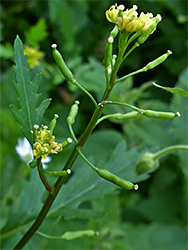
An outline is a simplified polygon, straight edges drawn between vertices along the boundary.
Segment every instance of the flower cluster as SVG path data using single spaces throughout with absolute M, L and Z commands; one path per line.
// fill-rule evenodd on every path
M 44 55 L 44 53 L 36 49 L 25 45 L 24 48 L 24 53 L 27 57 L 27 62 L 30 68 L 33 68 L 39 65 L 40 64 L 40 60 Z
M 144 33 L 156 20 L 157 19 L 161 21 L 162 18 L 159 14 L 155 17 L 154 18 L 152 13 L 150 13 L 144 14 L 142 11 L 139 17 L 138 16 L 138 12 L 136 11 L 138 7 L 135 5 L 130 9 L 126 9 L 124 12 L 125 7 L 122 5 L 117 6 L 117 4 L 111 6 L 109 10 L 106 11 L 106 16 L 107 20 L 113 23 L 115 23 L 120 31 L 125 29 L 128 32 L 139 32 Z
M 42 125 L 40 130 L 38 131 L 39 126 L 38 125 L 34 125 L 34 131 L 32 131 L 32 132 L 34 136 L 33 153 L 35 158 L 37 158 L 37 159 L 41 157 L 45 159 L 46 158 L 48 154 L 56 154 L 62 151 L 63 150 L 63 146 L 66 146 L 67 144 L 72 142 L 73 141 L 69 138 L 68 137 L 67 141 L 61 143 L 55 142 L 55 136 L 53 135 L 51 135 L 51 133 L 47 126 L 44 126 Z

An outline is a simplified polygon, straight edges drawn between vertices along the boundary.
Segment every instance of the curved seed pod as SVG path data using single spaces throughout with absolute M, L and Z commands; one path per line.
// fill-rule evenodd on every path
M 123 188 L 127 190 L 138 189 L 138 186 L 133 184 L 134 183 L 125 180 L 113 174 L 109 171 L 105 169 L 100 169 L 96 168 L 95 171 L 103 178 L 117 185 L 118 186 Z
M 167 53 L 166 53 L 159 57 L 155 60 L 147 64 L 143 69 L 146 71 L 151 69 L 155 67 L 165 61 L 168 57 L 168 56 L 172 54 L 173 53 L 169 50 L 168 49 Z
M 137 117 L 139 114 L 139 112 L 137 111 L 131 111 L 133 112 L 129 112 L 125 114 L 118 113 L 114 114 L 114 118 L 118 120 L 129 119 Z
M 112 55 L 112 43 L 107 42 L 105 49 L 104 57 L 103 64 L 105 68 L 109 67 L 111 65 Z
M 59 177 L 60 176 L 65 176 L 71 173 L 71 170 L 69 169 L 61 171 L 48 171 L 43 169 L 42 171 L 53 176 Z
M 148 110 L 144 110 L 140 113 L 146 116 L 151 118 L 166 119 L 171 119 L 177 116 L 178 117 L 180 116 L 179 112 L 174 113 L 172 112 L 164 112 L 156 111 Z
M 56 121 L 59 116 L 56 114 L 55 113 L 54 117 L 50 123 L 49 128 L 49 132 L 50 130 L 49 136 L 52 136 L 53 132 L 54 129 L 56 125 Z
M 158 14 L 154 20 L 154 21 L 142 35 L 137 39 L 136 44 L 138 46 L 144 43 L 147 39 L 154 31 L 155 30 L 157 25 L 162 19 L 162 17 Z
M 74 124 L 76 116 L 77 116 L 78 110 L 79 101 L 75 101 L 75 102 L 72 106 L 70 110 L 70 112 L 67 118 L 67 123 L 71 125 Z
M 70 231 L 69 233 L 69 231 L 63 234 L 62 237 L 63 239 L 68 240 L 72 240 L 83 237 L 91 237 L 96 235 L 99 234 L 92 230 L 83 230 L 81 231 L 76 231 L 72 232 Z
M 56 50 L 57 46 L 56 44 L 52 44 L 52 46 L 51 46 L 53 50 L 52 49 L 53 55 L 53 56 L 59 68 L 66 79 L 72 82 L 74 79 L 74 77 L 72 73 L 67 66 L 64 61 L 59 51 Z

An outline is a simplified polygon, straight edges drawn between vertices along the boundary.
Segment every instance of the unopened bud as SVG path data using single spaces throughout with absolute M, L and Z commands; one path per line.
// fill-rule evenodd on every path
M 155 170 L 158 166 L 159 165 L 159 161 L 156 159 L 154 159 L 154 155 L 151 153 L 147 152 L 143 154 L 142 154 L 137 164 L 136 165 L 136 171 L 138 175 L 142 174 L 146 172 L 150 172 Z

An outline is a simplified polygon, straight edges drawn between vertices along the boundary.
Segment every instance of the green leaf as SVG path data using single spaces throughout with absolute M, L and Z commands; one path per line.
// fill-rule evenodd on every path
M 60 195 L 56 199 L 53 205 L 53 207 L 49 215 L 57 215 L 62 212 L 64 208 L 78 209 L 81 204 L 86 201 L 90 201 L 94 199 L 113 192 L 119 188 L 115 185 L 105 180 L 100 177 L 84 162 L 82 165 L 78 164 L 76 167 L 75 172 L 73 170 L 73 175 L 69 181 L 64 186 L 60 191 Z M 98 167 L 104 168 L 108 170 L 122 178 L 135 183 L 142 181 L 148 178 L 148 175 L 144 174 L 137 176 L 136 172 L 134 167 L 139 156 L 135 149 L 129 150 L 131 151 L 126 151 L 126 144 L 122 141 L 117 145 L 112 153 L 111 153 L 109 158 L 105 165 L 103 161 L 101 165 L 99 162 L 95 165 Z M 94 160 L 95 159 L 91 158 L 90 160 L 93 164 Z M 130 190 L 126 192 L 131 192 Z
M 21 40 L 17 37 L 14 44 L 14 55 L 16 67 L 15 65 L 14 69 L 15 75 L 17 80 L 13 83 L 18 97 L 17 102 L 18 100 L 18 106 L 11 104 L 10 108 L 13 114 L 21 126 L 21 129 L 24 135 L 29 141 L 32 145 L 32 136 L 31 131 L 34 124 L 40 124 L 44 113 L 50 103 L 51 99 L 47 99 L 42 102 L 38 107 L 37 105 L 38 101 L 41 95 L 37 93 L 41 76 L 40 74 L 36 75 L 33 80 L 31 77 L 31 72 L 28 68 L 27 62 L 23 52 L 23 45 Z
M 45 40 L 48 34 L 47 35 L 47 30 L 46 23 L 44 19 L 38 19 L 40 20 L 27 31 L 25 33 L 26 41 L 29 45 L 33 47 L 37 47 L 41 41 Z
M 177 94 L 188 97 L 188 92 L 180 88 L 176 88 L 164 87 L 157 84 L 153 82 L 153 85 L 156 87 L 158 87 L 170 92 L 173 94 Z

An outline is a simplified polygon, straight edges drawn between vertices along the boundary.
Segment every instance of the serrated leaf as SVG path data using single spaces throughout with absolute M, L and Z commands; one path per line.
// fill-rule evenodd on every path
M 27 63 L 26 58 L 23 52 L 23 45 L 21 40 L 17 37 L 14 44 L 14 53 L 15 65 L 14 70 L 16 78 L 16 81 L 13 83 L 18 97 L 17 102 L 18 100 L 18 106 L 14 105 L 10 105 L 10 109 L 17 120 L 21 126 L 21 129 L 25 137 L 29 140 L 30 144 L 32 144 L 32 136 L 31 131 L 34 124 L 40 124 L 44 113 L 50 103 L 51 99 L 45 99 L 38 107 L 38 101 L 40 96 L 37 92 L 41 76 L 40 74 L 36 75 L 32 80 L 31 76 L 31 72 L 28 67 Z
M 188 92 L 180 88 L 173 88 L 161 86 L 153 82 L 153 85 L 156 87 L 161 88 L 167 91 L 172 93 L 173 94 L 177 94 L 188 97 Z

